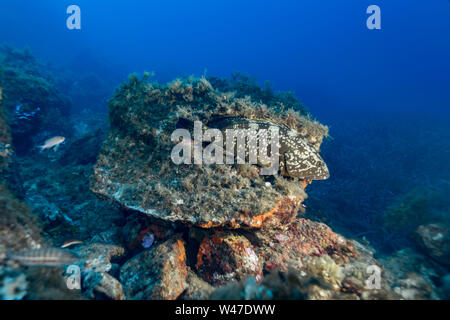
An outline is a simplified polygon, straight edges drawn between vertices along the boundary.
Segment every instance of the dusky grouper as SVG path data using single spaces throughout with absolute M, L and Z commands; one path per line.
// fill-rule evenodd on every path
M 266 120 L 257 120 L 240 117 L 230 116 L 220 116 L 208 121 L 206 125 L 209 128 L 219 129 L 225 137 L 225 130 L 230 129 L 252 129 L 257 131 L 261 129 L 269 130 L 270 127 L 277 127 L 279 130 L 279 149 L 281 174 L 285 176 L 294 177 L 304 180 L 323 180 L 329 178 L 329 172 L 327 166 L 313 145 L 309 143 L 305 137 L 301 136 L 299 132 L 285 125 L 276 123 Z M 177 124 L 177 128 L 193 128 L 192 121 L 185 119 L 180 119 Z

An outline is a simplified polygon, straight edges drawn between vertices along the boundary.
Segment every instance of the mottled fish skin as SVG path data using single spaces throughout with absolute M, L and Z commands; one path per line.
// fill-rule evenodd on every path
M 207 127 L 219 129 L 223 132 L 227 129 L 268 129 L 271 127 L 279 127 L 280 145 L 279 149 L 281 173 L 286 176 L 295 177 L 308 180 L 324 180 L 329 178 L 329 172 L 325 163 L 314 147 L 303 137 L 296 131 L 285 125 L 279 124 L 264 120 L 256 120 L 230 116 L 216 118 L 208 122 Z
M 79 257 L 67 250 L 58 248 L 42 248 L 40 249 L 34 249 L 18 252 L 10 253 L 8 257 L 9 259 L 17 262 L 24 266 L 46 266 L 50 267 L 67 265 L 79 261 Z

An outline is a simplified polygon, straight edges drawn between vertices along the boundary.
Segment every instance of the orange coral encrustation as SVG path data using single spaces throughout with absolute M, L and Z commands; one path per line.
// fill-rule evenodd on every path
M 306 179 L 304 181 L 303 179 L 302 186 L 304 190 L 308 185 L 309 184 L 313 183 L 312 182 L 312 180 Z
M 296 207 L 300 205 L 301 201 L 300 199 L 293 197 L 291 198 L 287 198 L 280 200 L 274 208 L 267 212 L 260 215 L 253 216 L 250 222 L 249 226 L 252 227 L 257 228 L 262 226 L 264 221 L 268 218 L 271 217 L 277 213 L 281 214 L 284 213 L 290 212 L 294 212 Z
M 253 216 L 249 218 L 248 216 L 242 214 L 240 221 L 233 221 L 225 226 L 231 229 L 246 228 L 258 228 L 262 227 L 265 220 L 270 217 L 277 213 L 281 213 L 294 212 L 296 207 L 300 205 L 301 201 L 299 198 L 294 197 L 291 197 L 280 200 L 275 207 L 268 211 L 264 213 Z M 208 222 L 199 226 L 206 229 L 218 227 L 224 227 L 225 225 L 219 223 L 215 223 L 212 221 Z
M 183 284 L 183 278 L 186 276 L 187 272 L 185 265 L 186 257 L 184 241 L 180 239 L 177 239 L 173 246 L 174 251 L 175 251 L 178 258 L 179 270 L 182 271 L 179 278 L 178 277 L 179 288 L 178 293 L 175 295 L 177 296 L 183 292 L 185 288 Z

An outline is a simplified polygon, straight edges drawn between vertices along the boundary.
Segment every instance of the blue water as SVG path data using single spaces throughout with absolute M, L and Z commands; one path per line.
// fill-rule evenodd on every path
M 202 75 L 206 69 L 208 75 L 226 76 L 234 69 L 258 76 L 261 81 L 270 80 L 276 89 L 293 90 L 317 117 L 328 120 L 348 112 L 361 114 L 418 112 L 448 113 L 450 102 L 450 2 L 446 0 L 420 1 L 370 1 L 352 0 L 337 2 L 332 0 L 316 1 L 283 0 L 279 1 L 202 0 L 182 1 L 169 0 L 159 1 L 120 0 L 105 1 L 3 0 L 0 5 L 0 40 L 20 47 L 28 45 L 37 56 L 52 62 L 66 65 L 71 63 L 84 69 L 126 73 L 134 71 L 153 70 L 162 81 L 186 74 Z M 65 27 L 66 9 L 70 4 L 78 4 L 82 11 L 82 31 L 70 31 Z M 366 25 L 366 7 L 375 3 L 381 8 L 382 30 L 367 30 Z
M 232 71 L 241 71 L 257 77 L 261 84 L 268 79 L 276 90 L 292 90 L 318 120 L 330 126 L 331 139 L 323 147 L 324 158 L 329 165 L 332 176 L 328 181 L 311 185 L 312 211 L 319 206 L 333 218 L 328 222 L 345 232 L 370 236 L 371 222 L 365 222 L 367 216 L 381 216 L 388 205 L 418 185 L 437 188 L 450 179 L 448 146 L 450 112 L 450 0 L 423 1 L 309 0 L 246 1 L 240 0 L 140 1 L 44 0 L 38 1 L 16 0 L 2 0 L 0 4 L 0 41 L 21 48 L 27 45 L 40 60 L 78 72 L 91 72 L 117 86 L 131 72 L 155 71 L 157 80 L 164 82 L 179 76 L 229 76 Z M 71 3 L 81 7 L 82 30 L 67 30 L 66 25 L 66 9 Z M 381 9 L 381 30 L 369 30 L 366 26 L 366 7 L 376 3 Z M 97 107 L 106 110 L 106 104 Z M 74 111 L 81 107 L 73 104 Z

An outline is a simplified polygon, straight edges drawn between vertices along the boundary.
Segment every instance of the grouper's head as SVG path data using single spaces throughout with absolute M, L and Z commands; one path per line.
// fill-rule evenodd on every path
M 330 174 L 327 165 L 318 153 L 315 148 L 302 138 L 297 138 L 290 141 L 291 147 L 284 155 L 283 172 L 282 170 L 283 175 L 299 178 L 303 180 L 324 180 L 329 178 Z

